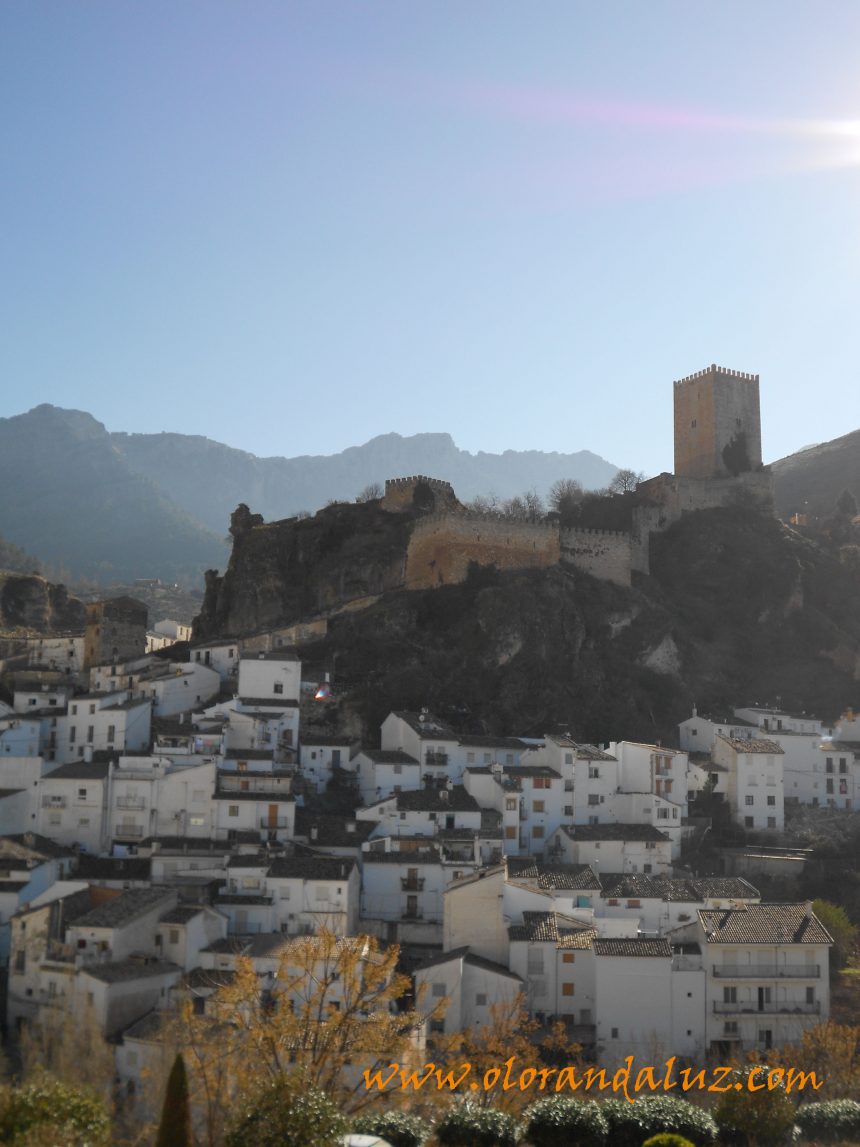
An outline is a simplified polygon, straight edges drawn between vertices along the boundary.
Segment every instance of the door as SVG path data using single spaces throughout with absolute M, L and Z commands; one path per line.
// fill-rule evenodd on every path
M 268 822 L 268 829 L 275 830 L 278 826 L 278 804 L 270 804 L 268 807 L 268 814 L 267 818 Z
M 771 1002 L 771 991 L 770 987 L 758 987 L 758 1010 L 761 1012 L 765 1011 L 767 1007 Z

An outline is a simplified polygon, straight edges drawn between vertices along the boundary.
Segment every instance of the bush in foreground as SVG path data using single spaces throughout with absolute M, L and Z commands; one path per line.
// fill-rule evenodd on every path
M 468 1100 L 450 1107 L 434 1130 L 440 1147 L 516 1147 L 519 1140 L 518 1126 L 514 1118 L 507 1113 L 491 1108 L 483 1108 Z
M 860 1141 L 860 1103 L 850 1099 L 840 1099 L 804 1105 L 797 1110 L 795 1120 L 805 1139 L 825 1143 L 842 1143 L 850 1141 Z
M 758 1147 L 776 1147 L 790 1141 L 796 1116 L 795 1104 L 786 1093 L 784 1083 L 751 1092 L 746 1084 L 751 1073 L 758 1073 L 756 1082 L 760 1083 L 767 1070 L 759 1065 L 752 1065 L 735 1073 L 732 1078 L 742 1085 L 737 1090 L 731 1089 L 722 1094 L 715 1110 L 715 1116 L 719 1129 L 721 1142 L 736 1147 L 751 1145 Z
M 525 1134 L 532 1147 L 557 1147 L 561 1142 L 567 1147 L 601 1147 L 606 1142 L 609 1129 L 608 1123 L 597 1103 L 560 1096 L 554 1096 L 538 1100 L 527 1109 Z
M 30 1139 L 77 1147 L 106 1147 L 110 1138 L 110 1121 L 102 1103 L 93 1096 L 53 1080 L 47 1079 L 16 1088 L 3 1088 L 0 1092 L 0 1143 L 23 1143 Z
M 266 1081 L 240 1098 L 237 1114 L 228 1130 L 225 1141 L 227 1147 L 338 1147 L 348 1128 L 347 1122 L 333 1102 L 320 1090 L 304 1082 L 298 1073 L 281 1075 Z
M 717 1141 L 718 1131 L 717 1125 L 709 1113 L 687 1101 L 669 1096 L 646 1096 L 631 1103 L 626 1100 L 610 1099 L 601 1104 L 609 1125 L 609 1143 L 614 1147 L 640 1147 L 644 1140 L 661 1133 L 671 1133 L 687 1139 L 696 1147 L 705 1147 Z
M 682 1136 L 671 1133 L 661 1133 L 648 1139 L 641 1147 L 695 1147 L 690 1141 Z
M 431 1128 L 420 1116 L 394 1110 L 385 1112 L 372 1112 L 356 1118 L 353 1123 L 353 1131 L 360 1134 L 376 1135 L 386 1141 L 393 1147 L 421 1147 L 429 1136 Z

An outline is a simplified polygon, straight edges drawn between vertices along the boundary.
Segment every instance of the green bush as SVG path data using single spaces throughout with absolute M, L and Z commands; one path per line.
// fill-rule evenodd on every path
M 269 1079 L 240 1098 L 236 1116 L 229 1126 L 225 1140 L 226 1147 L 339 1147 L 341 1139 L 348 1131 L 347 1122 L 333 1102 L 320 1090 L 304 1082 L 299 1074 L 291 1073 Z
M 0 1094 L 0 1143 L 19 1143 L 31 1136 L 38 1137 L 44 1129 L 43 1138 L 78 1147 L 101 1147 L 110 1141 L 110 1121 L 102 1103 L 91 1095 L 53 1080 L 46 1079 L 39 1082 L 15 1088 L 4 1088 Z
M 661 1133 L 649 1138 L 641 1147 L 694 1147 L 691 1141 L 680 1135 L 669 1133 Z
M 526 1113 L 526 1136 L 532 1147 L 555 1147 L 562 1142 L 568 1147 L 601 1147 L 606 1141 L 609 1129 L 607 1121 L 599 1105 L 593 1102 L 578 1100 L 563 1096 L 553 1096 L 539 1100 L 530 1106 Z
M 519 1140 L 519 1132 L 517 1124 L 513 1117 L 506 1113 L 492 1108 L 483 1108 L 467 1100 L 450 1106 L 434 1130 L 440 1147 L 516 1147 Z
M 715 1116 L 719 1129 L 721 1142 L 734 1147 L 742 1147 L 753 1144 L 757 1147 L 777 1147 L 791 1139 L 796 1114 L 795 1105 L 787 1094 L 783 1082 L 756 1092 L 748 1090 L 747 1081 L 751 1073 L 758 1072 L 757 1085 L 765 1081 L 767 1066 L 752 1065 L 734 1073 L 731 1078 L 742 1086 L 738 1089 L 732 1088 L 722 1094 L 715 1110 Z
M 626 1100 L 611 1099 L 604 1102 L 602 1108 L 609 1125 L 608 1142 L 614 1147 L 640 1147 L 643 1141 L 660 1133 L 671 1133 L 687 1139 L 697 1147 L 706 1147 L 717 1140 L 718 1130 L 714 1119 L 704 1110 L 687 1101 L 670 1096 L 646 1096 L 631 1103 Z
M 860 1141 L 860 1103 L 850 1099 L 840 1099 L 804 1105 L 797 1110 L 795 1120 L 805 1139 L 817 1141 L 821 1143 L 842 1143 L 848 1141 Z
M 431 1126 L 418 1116 L 398 1111 L 391 1111 L 372 1112 L 358 1117 L 353 1124 L 353 1131 L 361 1134 L 376 1135 L 385 1140 L 393 1147 L 421 1147 L 429 1136 Z

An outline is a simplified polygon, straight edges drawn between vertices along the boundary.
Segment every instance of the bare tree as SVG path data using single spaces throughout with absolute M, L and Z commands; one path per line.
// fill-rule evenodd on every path
M 521 495 L 515 496 L 502 503 L 501 510 L 503 516 L 524 521 L 534 521 L 544 516 L 545 508 L 540 495 L 534 490 L 530 490 Z
M 617 494 L 621 494 L 634 492 L 638 488 L 639 484 L 645 480 L 645 475 L 641 472 L 636 472 L 630 469 L 623 468 L 618 470 L 614 477 L 611 480 L 608 488 L 610 492 Z
M 550 489 L 548 499 L 550 508 L 561 515 L 569 514 L 582 500 L 584 493 L 583 487 L 577 480 L 569 478 L 557 479 Z
M 380 499 L 383 495 L 383 488 L 379 482 L 372 482 L 365 486 L 355 499 L 356 503 L 365 503 Z

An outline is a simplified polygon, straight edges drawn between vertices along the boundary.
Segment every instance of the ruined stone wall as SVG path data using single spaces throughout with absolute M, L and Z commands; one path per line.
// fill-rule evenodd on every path
M 565 528 L 560 531 L 560 546 L 561 560 L 598 578 L 629 587 L 631 583 L 632 559 L 632 542 L 630 534 L 612 531 L 574 528 Z
M 762 464 L 759 389 L 759 376 L 726 369 L 715 365 L 674 382 L 675 475 L 695 478 L 728 477 L 758 469 Z
M 559 562 L 561 557 L 558 526 L 553 523 L 533 523 L 488 516 L 443 513 L 430 515 L 415 522 L 407 551 L 405 589 L 419 589 L 463 582 L 471 562 L 484 566 L 494 565 L 501 570 L 548 567 Z

